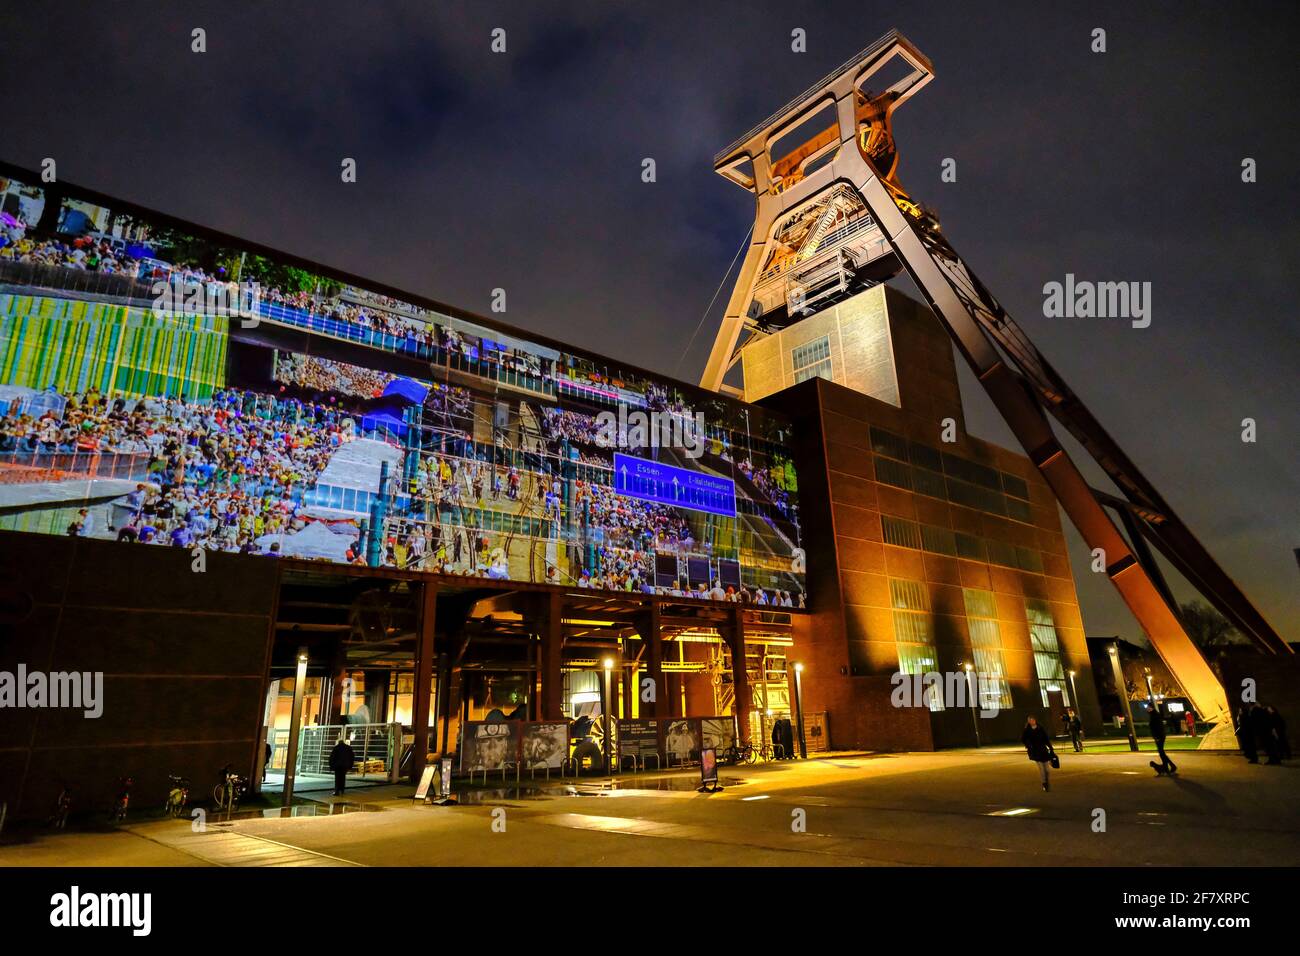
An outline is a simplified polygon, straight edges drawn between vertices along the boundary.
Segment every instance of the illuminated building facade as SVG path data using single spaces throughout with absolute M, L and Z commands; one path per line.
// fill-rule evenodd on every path
M 1067 708 L 1075 707 L 1089 728 L 1100 720 L 1080 613 L 1056 501 L 1026 457 L 967 434 L 950 339 L 928 309 L 888 286 L 879 286 L 747 346 L 743 352 L 747 398 L 752 384 L 767 404 L 797 417 L 795 453 L 800 465 L 808 555 L 809 619 L 797 621 L 795 655 L 804 661 L 804 708 L 828 712 L 831 745 L 837 749 L 926 749 L 977 743 L 1015 740 L 1031 712 L 1056 732 Z M 900 675 L 936 674 L 900 705 Z M 812 374 L 803 382 L 791 383 L 811 363 Z M 985 713 L 975 719 L 972 702 Z

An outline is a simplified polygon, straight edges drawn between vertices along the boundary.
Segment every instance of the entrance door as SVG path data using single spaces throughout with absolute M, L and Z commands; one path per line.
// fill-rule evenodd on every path
M 1059 686 L 1055 689 L 1048 688 L 1046 692 L 1048 700 L 1047 728 L 1050 737 L 1057 737 L 1067 734 L 1064 721 L 1067 711 L 1063 690 Z

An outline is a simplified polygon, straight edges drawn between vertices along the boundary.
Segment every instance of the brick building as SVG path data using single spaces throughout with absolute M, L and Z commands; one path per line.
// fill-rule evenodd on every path
M 879 286 L 746 348 L 746 395 L 798 418 L 795 430 L 808 554 L 809 617 L 797 620 L 794 657 L 803 661 L 804 710 L 829 713 L 831 745 L 836 748 L 925 749 L 976 743 L 1017 739 L 1028 713 L 1037 713 L 1055 731 L 1066 707 L 1077 706 L 1088 728 L 1100 721 L 1083 627 L 1056 501 L 1028 458 L 967 434 L 950 339 L 928 309 L 891 288 Z M 974 694 L 981 708 L 998 714 L 979 718 L 932 690 L 910 707 L 893 707 L 894 674 L 935 673 L 958 685 L 968 665 L 983 678 Z

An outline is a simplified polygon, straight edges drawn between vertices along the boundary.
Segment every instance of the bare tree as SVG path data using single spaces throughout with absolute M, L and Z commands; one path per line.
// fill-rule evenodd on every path
M 1204 652 L 1246 642 L 1241 634 L 1216 610 L 1198 601 L 1191 601 L 1180 605 L 1179 612 L 1185 630 L 1189 638 Z

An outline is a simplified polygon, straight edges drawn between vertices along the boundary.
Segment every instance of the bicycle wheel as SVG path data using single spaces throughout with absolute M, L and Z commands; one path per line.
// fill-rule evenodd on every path
M 756 763 L 758 759 L 758 755 L 755 748 L 751 747 L 746 748 L 745 753 L 745 763 L 752 765 Z
M 216 785 L 213 790 L 213 802 L 217 810 L 223 809 L 225 801 L 225 789 L 224 785 Z

